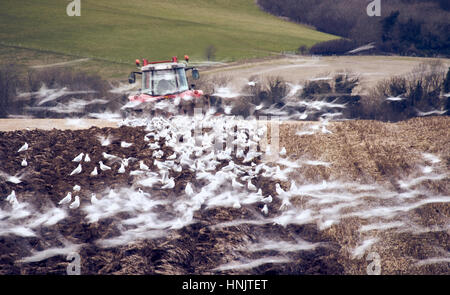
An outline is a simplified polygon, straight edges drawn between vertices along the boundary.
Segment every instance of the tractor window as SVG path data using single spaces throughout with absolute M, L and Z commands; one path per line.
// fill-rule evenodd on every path
M 173 70 L 158 70 L 153 72 L 153 78 L 152 76 L 153 84 L 153 95 L 163 95 L 177 93 L 178 91 L 177 83 L 176 78 L 175 71 Z
M 150 91 L 151 86 L 150 83 L 151 72 L 147 71 L 144 71 L 142 75 L 142 88 L 145 92 Z
M 186 76 L 186 73 L 184 68 L 180 68 L 176 69 L 178 80 L 179 90 L 180 92 L 188 90 L 189 88 Z

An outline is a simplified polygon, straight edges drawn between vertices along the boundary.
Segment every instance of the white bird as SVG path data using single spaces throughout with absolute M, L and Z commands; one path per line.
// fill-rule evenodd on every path
M 12 203 L 15 198 L 16 200 L 16 195 L 14 190 L 7 196 L 6 201 L 7 201 L 11 203 Z
M 159 151 L 154 151 L 152 156 L 155 158 L 160 159 L 164 154 L 165 153 L 161 150 L 157 150 Z
M 73 159 L 72 162 L 81 162 L 83 158 L 84 154 L 85 153 L 81 153 Z
M 252 184 L 251 180 L 248 180 L 247 188 L 252 191 L 257 191 L 257 187 L 256 186 Z
M 111 170 L 111 167 L 110 167 L 106 165 L 101 161 L 99 161 L 100 167 L 101 170 L 104 171 Z
M 28 148 L 29 147 L 27 142 L 25 142 L 25 143 L 18 151 L 19 153 L 27 150 Z
M 139 169 L 148 171 L 149 169 L 149 167 L 142 161 L 140 161 L 140 164 Z
M 61 205 L 70 203 L 72 199 L 72 195 L 70 191 L 62 200 L 60 200 L 58 204 Z
M 73 191 L 75 191 L 79 192 L 81 189 L 82 188 L 78 185 L 76 185 L 73 187 Z
M 102 146 L 107 146 L 111 144 L 114 139 L 112 136 L 108 135 L 109 136 L 105 138 L 104 136 L 97 136 L 97 137 L 100 142 Z
M 261 211 L 264 215 L 268 215 L 268 207 L 266 203 L 263 208 L 262 207 Z
M 12 208 L 16 208 L 19 204 L 19 203 L 16 197 L 15 191 L 13 190 L 9 196 L 8 196 L 6 200 L 14 207 Z
M 85 157 L 84 161 L 86 162 L 90 162 L 91 160 L 88 154 L 86 154 Z
M 74 175 L 79 174 L 82 172 L 82 167 L 80 163 L 77 167 L 78 168 L 76 168 L 71 172 L 70 176 Z
M 234 177 L 232 180 L 232 187 L 236 189 L 243 187 L 244 185 L 240 183 L 237 181 L 236 180 Z
M 286 193 L 281 187 L 279 183 L 276 183 L 276 190 L 277 194 L 281 196 L 281 195 L 285 195 Z
M 241 203 L 240 205 L 239 201 L 237 201 L 233 204 L 233 208 L 238 209 L 242 208 L 241 207 Z
M 162 185 L 162 189 L 173 189 L 175 186 L 175 182 L 173 178 L 170 178 L 166 183 L 163 187 Z
M 177 156 L 176 157 L 176 153 L 174 153 L 170 156 L 166 158 L 169 160 L 175 160 Z
M 190 183 L 187 183 L 187 184 L 185 188 L 185 192 L 187 196 L 191 196 L 195 193 L 194 192 Z
M 132 146 L 132 143 L 127 143 L 129 142 L 122 141 L 121 144 L 122 149 L 123 148 L 127 148 Z
M 14 184 L 18 184 L 22 182 L 21 179 L 23 176 L 23 174 L 18 176 L 17 175 L 13 176 L 6 173 L 0 171 L 0 178 L 5 178 L 6 182 L 9 182 Z
M 96 195 L 97 194 L 93 193 L 91 195 L 91 204 L 95 204 L 98 203 L 98 198 L 97 200 Z
M 98 171 L 96 166 L 94 169 L 90 174 L 92 176 L 97 176 L 98 175 Z
M 23 159 L 21 163 L 21 166 L 24 167 L 28 166 L 28 163 L 26 159 Z
M 284 146 L 279 153 L 281 157 L 282 156 L 285 156 L 286 154 L 286 150 Z
M 222 171 L 226 172 L 231 171 L 235 168 L 235 165 L 233 161 L 230 161 L 228 165 L 223 167 L 222 170 Z
M 79 196 L 75 196 L 75 200 L 70 204 L 69 208 L 71 209 L 75 209 L 79 207 L 80 205 L 80 201 Z
M 109 154 L 105 152 L 102 153 L 102 154 L 104 158 L 108 160 L 117 159 L 118 157 L 114 155 Z
M 123 162 L 118 170 L 118 173 L 121 174 L 125 173 L 125 167 Z
M 259 105 L 255 107 L 255 110 L 261 110 L 264 106 L 263 102 L 262 104 Z
M 264 203 L 271 203 L 273 200 L 272 196 L 270 195 L 267 197 L 262 199 L 261 201 Z
M 147 145 L 149 146 L 149 148 L 153 150 L 159 149 L 160 147 L 158 143 L 151 143 Z

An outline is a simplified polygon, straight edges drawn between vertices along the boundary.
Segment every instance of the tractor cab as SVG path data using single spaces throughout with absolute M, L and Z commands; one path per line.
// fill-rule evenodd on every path
M 157 101 L 163 99 L 172 99 L 178 97 L 191 97 L 196 98 L 203 95 L 203 91 L 194 90 L 195 85 L 189 85 L 186 72 L 190 70 L 192 71 L 192 78 L 195 80 L 199 79 L 199 74 L 196 68 L 186 66 L 189 60 L 189 56 L 185 56 L 186 63 L 179 63 L 177 58 L 173 56 L 172 60 L 165 61 L 149 62 L 145 59 L 143 61 L 143 65 L 140 72 L 132 72 L 129 77 L 129 83 L 136 83 L 136 74 L 142 75 L 140 93 L 129 97 L 129 101 L 138 101 L 142 102 L 153 101 Z M 140 68 L 140 61 L 136 59 L 136 65 Z

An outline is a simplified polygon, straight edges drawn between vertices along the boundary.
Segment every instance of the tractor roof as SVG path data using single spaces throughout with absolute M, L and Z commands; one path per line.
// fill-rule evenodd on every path
M 164 63 L 150 64 L 147 65 L 142 67 L 142 71 L 157 70 L 164 70 L 176 68 L 184 68 L 187 66 L 183 63 L 179 63 L 169 62 L 168 63 Z

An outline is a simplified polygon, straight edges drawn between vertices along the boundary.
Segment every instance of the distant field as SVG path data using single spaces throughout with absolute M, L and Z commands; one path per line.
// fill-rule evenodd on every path
M 284 51 L 294 50 L 302 45 L 310 46 L 318 42 L 332 39 L 336 37 L 285 21 L 261 11 L 253 0 L 197 0 L 187 1 L 171 0 L 167 1 L 141 0 L 120 1 L 116 0 L 81 0 L 81 16 L 68 17 L 66 13 L 66 7 L 69 1 L 42 0 L 38 1 L 26 0 L 22 1 L 2 0 L 0 4 L 0 45 L 9 46 L 0 51 L 0 58 L 4 59 L 11 56 L 4 53 L 14 51 L 10 45 L 36 50 L 41 58 L 47 54 L 59 54 L 77 57 L 88 57 L 98 61 L 111 61 L 119 64 L 132 63 L 137 58 L 164 59 L 171 56 L 189 54 L 193 60 L 205 60 L 205 49 L 212 44 L 217 50 L 215 59 L 229 61 L 247 58 L 261 57 Z

